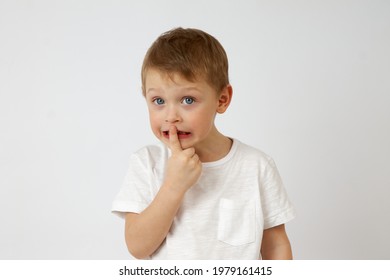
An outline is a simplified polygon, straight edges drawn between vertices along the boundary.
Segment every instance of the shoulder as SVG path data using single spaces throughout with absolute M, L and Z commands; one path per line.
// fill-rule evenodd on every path
M 159 143 L 157 144 L 151 145 L 147 145 L 139 149 L 132 154 L 132 156 L 145 157 L 156 157 L 164 155 L 168 150 L 165 145 Z
M 154 145 L 148 145 L 141 148 L 133 153 L 130 157 L 131 162 L 136 163 L 136 162 L 143 165 L 155 165 L 159 163 L 160 162 L 164 162 L 169 156 L 169 151 L 167 147 L 161 143 Z
M 235 164 L 240 166 L 240 168 L 244 168 L 252 171 L 264 176 L 267 174 L 277 173 L 277 167 L 272 157 L 263 151 L 259 149 L 252 146 L 246 144 L 235 139 L 237 143 L 237 149 L 235 157 Z
M 265 163 L 273 162 L 273 159 L 267 154 L 263 151 L 259 149 L 244 143 L 236 139 L 234 139 L 235 144 L 236 142 L 237 150 L 237 155 L 241 160 L 245 160 L 253 162 L 257 162 L 267 164 Z

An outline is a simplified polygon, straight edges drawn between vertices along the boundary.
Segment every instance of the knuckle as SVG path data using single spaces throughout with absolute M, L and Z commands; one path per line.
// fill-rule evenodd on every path
M 193 154 L 194 156 L 195 151 L 196 150 L 192 147 L 190 148 L 189 148 L 185 150 L 187 152 L 185 153 L 192 156 Z

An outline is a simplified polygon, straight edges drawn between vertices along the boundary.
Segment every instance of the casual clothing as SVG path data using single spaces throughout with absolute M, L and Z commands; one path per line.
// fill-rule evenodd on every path
M 288 222 L 296 216 L 293 206 L 289 200 L 274 162 L 270 157 L 258 150 L 234 139 L 231 149 L 225 157 L 215 162 L 203 163 L 202 173 L 196 184 L 190 188 L 187 192 L 165 240 L 158 250 L 152 255 L 150 259 L 256 259 L 261 258 L 260 252 L 263 230 Z M 165 166 L 171 152 L 164 144 L 143 148 L 131 156 L 129 169 L 121 189 L 113 203 L 112 211 L 123 217 L 125 212 L 140 213 L 151 203 L 163 182 Z

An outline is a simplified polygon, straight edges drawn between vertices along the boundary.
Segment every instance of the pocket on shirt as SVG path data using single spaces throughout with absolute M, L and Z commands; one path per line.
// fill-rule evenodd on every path
M 218 238 L 218 240 L 231 245 L 236 246 L 244 245 L 255 241 L 256 230 L 255 211 L 255 206 L 253 200 L 245 201 L 239 201 L 222 198 L 219 204 Z

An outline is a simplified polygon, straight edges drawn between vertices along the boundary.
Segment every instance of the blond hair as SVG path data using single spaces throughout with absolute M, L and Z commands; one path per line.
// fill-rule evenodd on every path
M 197 29 L 190 29 L 176 28 L 160 35 L 147 51 L 143 62 L 141 74 L 143 93 L 145 96 L 145 80 L 148 69 L 155 69 L 170 75 L 178 73 L 191 82 L 201 79 L 205 79 L 205 81 L 219 93 L 229 84 L 228 71 L 228 61 L 226 53 L 224 49 L 217 39 L 205 32 Z

